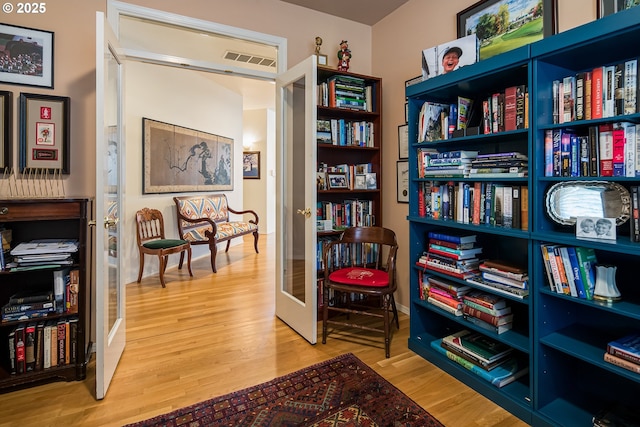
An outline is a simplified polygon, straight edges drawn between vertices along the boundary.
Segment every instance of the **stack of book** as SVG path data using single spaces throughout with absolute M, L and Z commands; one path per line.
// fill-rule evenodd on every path
M 334 75 L 328 79 L 327 83 L 328 89 L 328 106 L 330 107 L 354 109 L 366 111 L 370 111 L 370 107 L 367 102 L 369 88 L 366 87 L 365 80 L 354 76 L 340 75 Z
M 466 320 L 484 329 L 495 333 L 500 334 L 512 329 L 513 319 L 513 315 L 506 299 L 493 294 L 483 292 L 479 290 L 473 290 L 463 295 L 463 315 Z
M 2 307 L 2 322 L 16 321 L 21 320 L 26 320 L 34 318 L 45 317 L 50 313 L 56 312 L 56 301 L 52 290 L 28 292 L 15 294 L 10 297 L 8 303 Z
M 457 235 L 449 233 L 433 232 L 429 232 L 429 249 L 420 258 L 415 264 L 419 267 L 461 279 L 466 279 L 477 276 L 480 273 L 478 268 L 480 261 L 477 255 L 482 249 L 475 246 L 476 239 L 476 235 Z
M 640 373 L 640 333 L 634 333 L 608 343 L 606 352 L 603 359 L 607 362 L 631 371 L 636 373 Z
M 418 174 L 419 178 L 461 178 L 468 177 L 472 167 L 472 162 L 478 154 L 478 151 L 466 150 L 457 150 L 438 153 L 431 152 L 430 150 L 421 150 L 418 159 Z
M 430 344 L 433 349 L 499 388 L 512 382 L 528 373 L 528 365 L 522 358 L 515 355 L 511 347 L 478 333 L 463 330 L 446 337 L 432 341 Z
M 442 278 L 426 275 L 423 278 L 420 273 L 421 293 L 421 298 L 434 305 L 456 316 L 462 316 L 463 299 L 463 295 L 470 291 L 472 288 L 466 285 L 459 284 Z
M 541 244 L 541 250 L 550 289 L 555 292 L 589 300 L 593 299 L 593 292 L 595 288 L 595 266 L 597 262 L 597 258 L 593 248 L 577 247 L 559 245 Z
M 527 155 L 517 152 L 501 152 L 501 153 L 479 154 L 471 163 L 471 168 L 468 176 L 471 178 L 497 178 L 526 177 L 528 170 L 528 159 Z
M 529 295 L 528 284 L 528 275 L 526 269 L 516 265 L 500 260 L 486 260 L 479 265 L 481 276 L 469 279 L 471 283 L 482 288 L 505 295 L 516 297 L 522 299 Z
M 78 251 L 78 240 L 43 239 L 41 240 L 33 240 L 29 242 L 23 242 L 17 245 L 10 253 L 13 257 L 13 263 L 7 265 L 13 268 L 20 267 L 26 268 L 33 267 L 37 267 L 45 265 L 50 266 L 56 266 L 69 265 L 73 264 L 73 254 Z

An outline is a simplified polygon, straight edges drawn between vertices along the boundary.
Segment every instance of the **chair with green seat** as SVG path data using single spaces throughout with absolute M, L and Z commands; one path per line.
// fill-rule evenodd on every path
M 159 276 L 162 287 L 166 287 L 164 277 L 168 259 L 168 255 L 187 252 L 187 264 L 189 275 L 193 277 L 191 266 L 191 247 L 189 241 L 178 239 L 165 239 L 164 222 L 162 213 L 156 209 L 144 208 L 136 212 L 136 234 L 139 251 L 140 262 L 139 273 L 137 283 L 141 282 L 144 266 L 144 260 L 145 254 L 154 255 L 158 256 L 159 262 Z

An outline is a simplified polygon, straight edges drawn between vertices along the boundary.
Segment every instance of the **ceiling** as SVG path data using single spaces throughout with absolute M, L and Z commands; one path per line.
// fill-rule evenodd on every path
M 409 0 L 280 0 L 282 1 L 318 11 L 364 24 L 369 25 L 373 25 L 394 11 Z

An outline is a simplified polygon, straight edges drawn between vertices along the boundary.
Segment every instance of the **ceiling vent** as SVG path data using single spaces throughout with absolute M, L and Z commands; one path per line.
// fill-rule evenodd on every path
M 249 54 L 242 53 L 230 51 L 226 51 L 223 59 L 240 62 L 247 63 L 269 67 L 275 67 L 276 62 L 275 59 L 262 57 Z

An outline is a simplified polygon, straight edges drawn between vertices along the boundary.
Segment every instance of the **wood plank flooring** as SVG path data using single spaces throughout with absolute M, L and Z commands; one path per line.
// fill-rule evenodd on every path
M 390 359 L 385 359 L 382 337 L 343 333 L 330 335 L 326 344 L 311 345 L 274 316 L 275 234 L 260 238 L 260 254 L 256 254 L 250 241 L 218 254 L 218 274 L 211 274 L 208 257 L 193 262 L 194 279 L 186 271 L 168 270 L 166 274 L 167 287 L 162 289 L 156 276 L 143 279 L 141 284 L 127 284 L 127 345 L 107 395 L 102 401 L 95 400 L 95 356 L 90 364 L 88 378 L 82 382 L 56 382 L 0 395 L 0 427 L 93 426 L 117 426 L 145 419 L 236 390 L 260 383 L 347 352 L 353 353 L 449 427 L 518 427 L 526 424 L 407 349 L 409 318 L 400 314 L 400 330 L 394 331 Z

